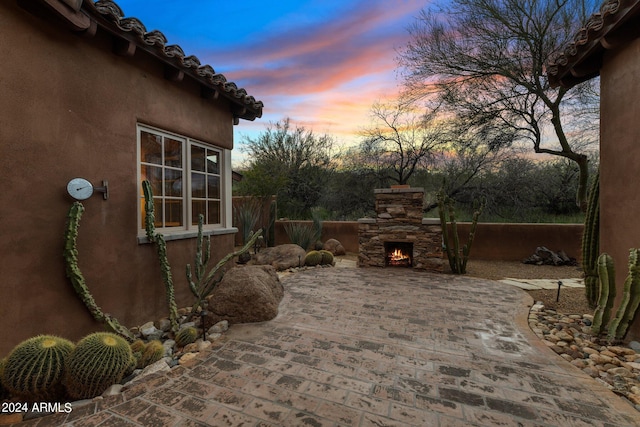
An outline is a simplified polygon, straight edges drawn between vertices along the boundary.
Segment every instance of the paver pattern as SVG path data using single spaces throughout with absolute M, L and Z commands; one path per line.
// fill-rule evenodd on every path
M 628 403 L 554 354 L 529 329 L 526 320 L 531 299 L 522 289 L 492 281 L 412 271 L 408 269 L 345 269 L 317 268 L 284 277 L 285 295 L 277 319 L 261 324 L 233 325 L 222 342 L 187 366 L 176 368 L 168 375 L 159 375 L 130 387 L 120 395 L 87 405 L 67 414 L 46 417 L 21 425 L 124 426 L 433 426 L 640 426 L 638 412 Z

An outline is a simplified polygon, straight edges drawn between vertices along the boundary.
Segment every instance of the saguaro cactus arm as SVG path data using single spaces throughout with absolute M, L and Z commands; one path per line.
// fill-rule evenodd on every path
M 465 245 L 460 250 L 460 244 L 454 206 L 452 201 L 445 193 L 443 188 L 437 194 L 440 221 L 442 230 L 443 250 L 446 252 L 450 267 L 454 274 L 465 274 L 468 258 L 472 244 L 474 240 L 478 219 L 484 207 L 485 201 L 481 202 L 479 208 L 474 212 L 469 236 Z M 449 240 L 448 223 L 451 222 L 451 234 L 453 241 L 453 249 Z
M 616 320 L 614 325 L 610 328 L 609 339 L 613 338 L 618 339 L 623 339 L 627 331 L 629 326 L 637 311 L 640 304 L 640 249 L 630 249 L 629 260 L 629 272 L 625 281 L 623 297 L 620 305 L 616 314 Z M 612 333 L 612 329 L 615 325 L 615 332 Z
M 175 301 L 174 288 L 171 270 L 167 255 L 166 242 L 163 235 L 155 232 L 153 193 L 152 188 L 148 180 L 144 180 L 142 184 L 145 201 L 145 227 L 147 236 L 150 242 L 155 243 L 157 253 L 161 269 L 161 273 L 166 292 L 167 302 L 169 310 L 169 317 L 172 331 L 177 332 L 179 327 L 177 319 L 178 319 L 177 306 Z
M 213 290 L 222 278 L 223 273 L 222 268 L 225 264 L 235 257 L 247 252 L 255 243 L 258 238 L 262 233 L 262 230 L 258 230 L 242 248 L 237 251 L 228 254 L 217 263 L 206 276 L 194 284 L 196 291 L 195 295 L 196 299 L 192 308 L 191 313 L 194 313 L 204 300 Z M 190 274 L 190 265 L 187 268 L 187 278 Z M 216 275 L 218 272 L 222 273 L 217 278 Z
M 595 311 L 592 326 L 592 334 L 599 335 L 604 327 L 608 322 L 613 301 L 615 297 L 615 273 L 613 261 L 610 255 L 603 253 L 598 257 L 598 268 L 599 284 L 600 290 L 597 307 Z
M 85 279 L 78 265 L 78 259 L 77 240 L 79 224 L 84 208 L 80 202 L 75 202 L 71 207 L 68 215 L 68 219 L 64 237 L 65 241 L 63 255 L 65 263 L 66 274 L 72 284 L 74 289 L 89 311 L 96 320 L 104 324 L 114 332 L 130 341 L 135 339 L 129 330 L 121 325 L 115 318 L 102 312 L 101 308 L 97 305 L 86 284 Z
M 582 264 L 585 277 L 585 291 L 588 304 L 592 308 L 596 308 L 598 296 L 598 284 L 597 259 L 599 252 L 599 173 L 595 173 L 589 193 L 582 240 Z

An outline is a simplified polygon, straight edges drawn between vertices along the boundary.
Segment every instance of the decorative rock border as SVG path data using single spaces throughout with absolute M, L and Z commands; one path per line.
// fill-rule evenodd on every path
M 533 332 L 548 346 L 562 358 L 603 384 L 615 393 L 626 398 L 640 411 L 640 342 L 631 342 L 629 346 L 621 345 L 611 345 L 591 335 L 591 323 L 594 316 L 586 314 L 582 315 L 577 314 L 567 315 L 558 313 L 554 310 L 547 310 L 541 302 L 537 302 L 531 307 L 528 319 L 529 325 Z
M 117 395 L 136 385 L 142 379 L 163 372 L 168 372 L 177 367 L 190 364 L 192 360 L 198 357 L 200 353 L 209 349 L 221 339 L 229 327 L 228 320 L 221 321 L 209 327 L 206 333 L 206 339 L 198 338 L 195 342 L 188 344 L 182 348 L 176 346 L 175 340 L 171 339 L 168 331 L 170 325 L 168 319 L 164 318 L 154 322 L 149 322 L 139 327 L 135 327 L 131 329 L 135 336 L 146 341 L 153 339 L 161 340 L 165 349 L 165 356 L 156 362 L 142 369 L 136 369 L 132 374 L 125 378 L 118 384 L 113 384 L 100 395 L 93 398 L 69 402 L 69 410 L 75 410 L 90 403 L 101 401 L 111 396 Z M 16 412 L 9 414 L 0 414 L 0 426 L 27 421 L 55 414 L 51 409 L 41 411 Z M 181 326 L 197 326 L 202 335 L 202 327 L 198 318 L 193 322 L 187 322 L 188 316 L 186 316 L 188 309 L 180 309 L 181 319 Z M 59 410 L 57 406 L 51 405 L 53 410 Z

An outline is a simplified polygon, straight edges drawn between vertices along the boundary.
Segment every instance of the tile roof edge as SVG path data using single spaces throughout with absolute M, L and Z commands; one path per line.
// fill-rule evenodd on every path
M 606 48 L 601 45 L 601 40 L 608 34 L 620 26 L 631 17 L 640 14 L 640 0 L 605 0 L 601 6 L 599 11 L 590 16 L 582 27 L 575 35 L 572 41 L 566 44 L 547 58 L 546 65 L 547 75 L 552 86 L 571 86 L 587 80 L 598 75 L 572 76 L 572 69 L 580 63 L 594 55 L 598 55 Z
M 238 119 L 253 120 L 262 116 L 263 103 L 250 96 L 244 88 L 239 88 L 235 83 L 228 81 L 222 73 L 216 73 L 212 66 L 207 64 L 203 65 L 195 55 L 186 55 L 180 45 L 168 45 L 166 36 L 159 30 L 148 31 L 142 22 L 134 17 L 125 17 L 121 8 L 112 0 L 84 0 L 81 10 L 85 13 L 100 27 L 130 43 L 150 54 L 174 70 L 178 79 L 182 78 L 182 73 L 191 77 L 197 81 L 210 92 L 207 96 L 215 97 L 221 96 L 233 103 L 234 124 L 238 123 Z

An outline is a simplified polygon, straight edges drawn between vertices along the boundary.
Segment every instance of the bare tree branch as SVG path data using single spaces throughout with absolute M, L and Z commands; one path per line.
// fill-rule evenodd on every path
M 425 92 L 437 94 L 436 100 L 460 119 L 489 126 L 511 127 L 515 141 L 529 141 L 536 152 L 560 156 L 571 160 L 577 164 L 581 175 L 577 197 L 578 205 L 583 206 L 586 200 L 586 183 L 588 178 L 587 155 L 574 150 L 585 149 L 585 136 L 594 143 L 598 138 L 591 123 L 597 122 L 597 93 L 591 81 L 569 92 L 561 88 L 551 88 L 545 73 L 544 64 L 545 59 L 574 35 L 582 21 L 594 11 L 600 2 L 595 0 L 451 0 L 423 11 L 415 25 L 410 29 L 411 41 L 401 55 L 401 64 L 407 69 L 406 84 L 414 99 L 424 96 Z M 567 136 L 582 133 L 576 144 Z

